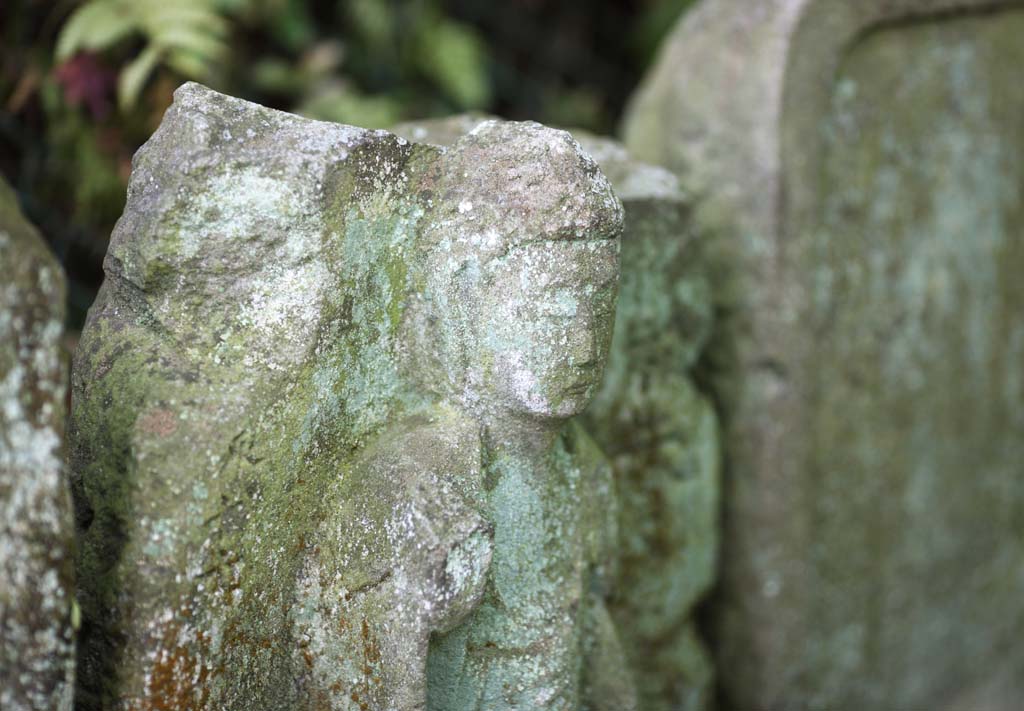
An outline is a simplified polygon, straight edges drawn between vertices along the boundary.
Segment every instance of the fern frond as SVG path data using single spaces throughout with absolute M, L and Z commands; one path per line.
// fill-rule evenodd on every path
M 225 40 L 229 29 L 227 22 L 215 9 L 214 0 L 178 0 L 172 3 L 165 0 L 137 0 L 141 23 L 152 44 L 159 46 L 168 52 L 169 64 L 190 78 L 202 78 L 209 73 L 209 65 L 225 55 L 228 48 Z M 171 57 L 177 58 L 171 63 Z
M 166 63 L 177 72 L 183 76 L 195 78 L 203 78 L 209 73 L 209 64 L 204 58 L 196 54 L 186 50 L 177 49 L 168 53 Z
M 125 6 L 121 0 L 92 0 L 74 11 L 62 28 L 56 44 L 56 59 L 62 62 L 81 50 L 98 51 L 111 46 L 131 33 L 140 29 L 133 14 Z
M 135 105 L 143 87 L 152 72 L 162 58 L 163 50 L 154 44 L 144 50 L 130 63 L 122 70 L 118 78 L 118 103 L 121 110 L 126 111 Z
M 229 23 L 215 8 L 215 0 L 180 0 L 176 3 L 158 0 L 138 0 L 138 9 L 141 22 L 151 31 L 163 26 L 183 27 L 188 25 L 214 35 L 223 36 L 228 35 Z
M 152 45 L 165 49 L 171 49 L 189 52 L 209 60 L 219 59 L 226 52 L 227 46 L 223 41 L 216 37 L 189 27 L 181 26 L 172 26 L 155 31 L 151 36 Z
M 224 13 L 228 11 L 224 0 L 88 0 L 71 15 L 61 32 L 56 51 L 58 61 L 65 60 L 81 49 L 98 50 L 107 48 L 131 34 L 142 34 L 146 40 L 146 47 L 121 72 L 118 87 L 119 103 L 124 110 L 133 106 L 147 79 L 159 64 L 164 63 L 186 78 L 203 80 L 208 77 L 213 67 L 227 54 L 230 25 Z M 254 0 L 233 0 L 231 7 L 242 8 Z

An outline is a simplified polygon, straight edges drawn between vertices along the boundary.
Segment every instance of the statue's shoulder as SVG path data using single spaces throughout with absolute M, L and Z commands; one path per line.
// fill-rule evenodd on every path
M 482 497 L 481 479 L 482 443 L 479 425 L 475 421 L 456 409 L 444 406 L 435 407 L 400 419 L 380 434 L 358 459 L 357 466 L 367 475 L 377 474 L 393 493 L 402 492 L 429 497 L 434 490 L 455 488 L 462 495 L 458 498 L 473 501 Z
M 315 566 L 339 572 L 347 589 L 359 588 L 366 581 L 380 578 L 410 559 L 410 552 L 415 550 L 417 558 L 429 559 L 431 550 L 440 554 L 475 531 L 489 529 L 484 518 L 484 501 L 481 470 L 481 446 L 479 429 L 474 422 L 457 411 L 440 407 L 398 419 L 374 438 L 339 476 L 334 488 L 327 495 L 330 500 L 316 535 Z
M 346 480 L 337 491 L 333 517 L 348 525 L 354 520 L 362 522 L 363 537 L 396 543 L 395 531 L 408 529 L 417 546 L 444 546 L 449 538 L 457 538 L 460 531 L 477 527 L 485 509 L 482 469 L 482 446 L 479 427 L 475 421 L 453 408 L 438 406 L 399 419 L 376 436 L 355 459 L 344 476 Z

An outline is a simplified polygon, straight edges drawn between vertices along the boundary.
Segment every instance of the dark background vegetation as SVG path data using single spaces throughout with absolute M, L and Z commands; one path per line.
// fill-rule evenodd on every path
M 64 265 L 69 278 L 69 326 L 79 326 L 102 278 L 101 262 L 113 226 L 123 207 L 131 156 L 157 126 L 177 86 L 191 78 L 227 93 L 312 117 L 377 128 L 405 120 L 479 109 L 507 117 L 613 133 L 625 102 L 650 63 L 661 39 L 691 0 L 333 0 L 0 0 L 0 170 L 19 194 L 24 211 L 39 227 Z

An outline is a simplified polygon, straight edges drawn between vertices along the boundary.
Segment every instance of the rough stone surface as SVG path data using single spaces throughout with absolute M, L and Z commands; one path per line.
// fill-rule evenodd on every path
M 188 84 L 180 89 L 159 130 L 135 157 L 126 210 L 112 237 L 103 289 L 89 316 L 73 369 L 72 459 L 82 543 L 78 563 L 84 619 L 78 700 L 83 708 L 166 709 L 633 709 L 632 687 L 606 606 L 616 536 L 610 468 L 591 441 L 569 421 L 590 399 L 601 375 L 614 316 L 622 210 L 605 178 L 568 134 L 532 124 L 486 122 L 449 149 L 412 143 L 392 134 L 299 119 Z
M 61 348 L 65 299 L 64 275 L 35 228 L 21 215 L 13 190 L 0 178 L 0 708 L 11 711 L 71 709 L 74 670 L 74 648 L 71 544 L 73 531 L 70 499 L 62 465 L 66 370 Z
M 699 390 L 691 374 L 713 328 L 713 306 L 705 254 L 690 224 L 692 202 L 696 200 L 670 171 L 632 160 L 620 143 L 575 131 L 575 137 L 606 174 L 623 204 L 625 221 L 621 259 L 621 279 L 614 334 L 604 381 L 584 419 L 587 428 L 612 459 L 619 500 L 620 551 L 614 597 L 610 606 L 636 682 L 641 710 L 653 711 L 709 708 L 714 677 L 710 660 L 692 619 L 694 606 L 710 588 L 716 575 L 718 538 L 719 458 L 717 419 L 710 402 Z M 395 131 L 411 140 L 449 146 L 489 118 L 477 113 L 399 125 Z
M 734 273 L 712 348 L 716 389 L 726 422 L 723 575 L 713 617 L 717 667 L 727 704 L 733 708 L 857 708 L 1014 709 L 1024 694 L 1024 480 L 1024 320 L 1019 274 L 1024 264 L 1024 97 L 1016 69 L 1024 60 L 1024 3 L 957 0 L 775 0 L 759 3 L 707 0 L 682 20 L 635 100 L 626 123 L 627 144 L 641 159 L 662 162 L 706 187 L 713 214 L 733 220 Z

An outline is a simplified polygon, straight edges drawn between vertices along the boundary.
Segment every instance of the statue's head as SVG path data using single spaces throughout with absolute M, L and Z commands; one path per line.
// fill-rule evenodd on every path
M 422 317 L 414 325 L 420 347 L 432 354 L 428 365 L 419 362 L 434 388 L 478 411 L 544 418 L 567 418 L 583 410 L 600 381 L 611 339 L 618 282 L 618 259 L 622 209 L 605 178 L 567 133 L 528 123 L 486 122 L 458 141 L 443 157 L 444 169 L 436 174 L 436 195 L 443 200 L 436 209 L 427 240 L 429 253 L 425 261 Z
M 504 411 L 543 417 L 565 418 L 581 412 L 591 398 L 602 375 L 612 335 L 618 272 L 618 246 L 615 240 L 602 239 L 591 241 L 543 241 L 512 248 L 507 254 L 484 264 L 477 285 L 475 319 L 466 335 L 472 334 L 473 342 L 468 344 L 482 376 L 479 383 L 481 394 Z

